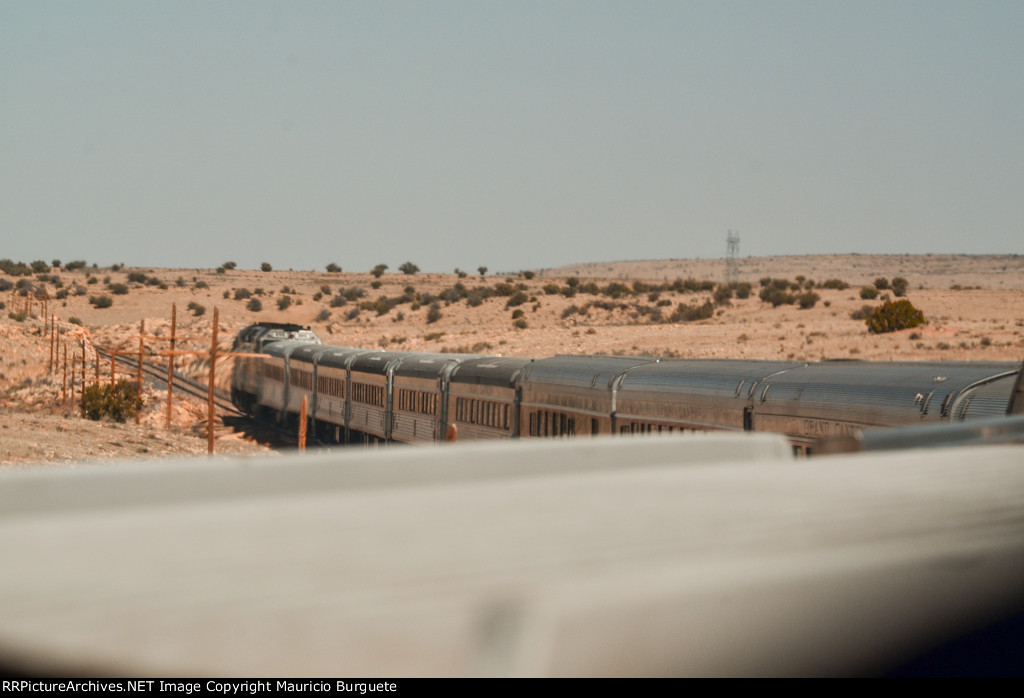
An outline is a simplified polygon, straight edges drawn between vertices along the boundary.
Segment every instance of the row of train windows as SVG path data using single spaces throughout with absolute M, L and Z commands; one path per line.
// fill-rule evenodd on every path
M 345 393 L 345 380 L 341 378 L 337 378 L 326 376 L 317 376 L 317 390 L 320 395 L 329 395 L 339 397 L 344 397 Z
M 436 393 L 431 393 L 423 391 L 407 389 L 398 390 L 397 409 L 431 415 L 437 414 L 438 396 Z
M 571 417 L 566 413 L 550 411 L 537 411 L 529 414 L 529 436 L 573 436 L 576 432 L 575 418 Z
M 262 375 L 269 380 L 284 383 L 284 372 L 283 367 L 268 363 L 267 361 L 262 364 Z
M 506 430 L 510 428 L 510 405 L 492 401 L 467 398 L 456 398 L 456 420 L 466 423 L 482 425 Z
M 290 385 L 296 387 L 301 388 L 307 391 L 312 391 L 313 384 L 312 373 L 310 372 L 295 368 L 289 370 L 289 377 Z
M 686 428 L 660 424 L 641 422 L 632 422 L 628 424 L 624 424 L 619 427 L 620 434 L 640 434 L 663 433 L 675 433 L 677 429 L 681 433 L 686 433 Z M 698 431 L 696 428 L 689 431 Z
M 351 398 L 355 402 L 383 407 L 385 406 L 385 395 L 384 386 L 360 384 L 361 383 L 353 383 L 351 387 Z

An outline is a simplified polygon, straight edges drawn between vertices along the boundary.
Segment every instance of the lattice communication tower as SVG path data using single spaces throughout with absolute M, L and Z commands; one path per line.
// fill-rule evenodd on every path
M 739 277 L 739 268 L 738 259 L 740 238 L 737 231 L 728 230 L 727 239 L 726 278 L 726 284 L 734 284 L 738 283 Z

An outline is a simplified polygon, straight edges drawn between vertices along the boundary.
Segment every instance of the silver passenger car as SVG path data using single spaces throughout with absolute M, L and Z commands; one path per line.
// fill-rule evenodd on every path
M 729 430 L 753 430 L 751 397 L 759 385 L 768 378 L 801 367 L 802 363 L 788 361 L 713 360 L 665 360 L 632 368 L 623 376 L 618 392 L 616 406 L 617 433 L 656 433 L 684 431 Z
M 1001 410 L 1006 413 L 1018 364 L 995 362 L 962 363 L 952 362 L 902 362 L 886 363 L 834 361 L 810 364 L 772 376 L 756 389 L 754 397 L 754 428 L 759 431 L 773 431 L 787 434 L 797 447 L 810 448 L 818 438 L 847 434 L 875 427 L 894 427 L 964 419 Z M 988 406 L 969 411 L 971 397 L 976 395 Z
M 512 438 L 519 435 L 519 380 L 524 370 L 534 360 L 514 357 L 482 357 L 467 360 L 459 364 L 453 372 L 448 385 L 448 423 L 455 426 L 458 441 L 498 438 Z
M 614 416 L 616 409 L 616 395 L 619 384 L 627 371 L 641 365 L 655 363 L 656 359 L 639 357 L 575 356 L 558 356 L 535 361 L 525 369 L 521 382 L 521 409 L 519 434 L 525 437 L 611 434 L 615 432 Z

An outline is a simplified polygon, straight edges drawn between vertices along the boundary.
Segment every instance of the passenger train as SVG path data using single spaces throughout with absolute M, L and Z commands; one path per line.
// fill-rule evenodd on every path
M 869 362 L 844 360 L 813 362 L 762 360 L 701 360 L 611 356 L 561 356 L 539 359 L 460 354 L 410 353 L 324 345 L 312 331 L 297 325 L 265 323 L 250 326 L 237 335 L 233 351 L 259 355 L 236 358 L 231 390 L 234 403 L 246 413 L 272 415 L 281 422 L 296 422 L 305 396 L 313 432 L 322 443 L 385 442 L 428 443 L 437 441 L 725 430 L 778 432 L 788 436 L 797 454 L 810 455 L 822 438 L 853 434 L 868 429 L 971 420 L 1004 415 L 1024 409 L 1012 399 L 1020 390 L 1021 365 L 1007 362 Z

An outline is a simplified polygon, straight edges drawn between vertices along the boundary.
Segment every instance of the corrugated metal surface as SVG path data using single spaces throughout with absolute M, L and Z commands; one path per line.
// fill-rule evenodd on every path
M 847 363 L 823 362 L 804 366 L 767 379 L 755 394 L 755 408 L 757 412 L 826 419 L 839 419 L 871 425 L 893 425 L 942 420 L 944 407 L 948 409 L 959 392 L 978 381 L 1015 369 L 1015 365 L 1008 363 L 920 363 L 908 362 L 886 363 Z
M 612 357 L 558 356 L 534 361 L 528 368 L 523 379 L 524 390 L 535 385 L 560 386 L 607 390 L 612 379 L 631 368 L 656 361 L 639 357 Z
M 639 366 L 628 371 L 623 379 L 619 391 L 620 400 L 642 392 L 671 393 L 682 398 L 687 395 L 712 395 L 731 398 L 737 396 L 738 389 L 742 386 L 741 397 L 746 397 L 751 386 L 771 375 L 802 366 L 799 362 L 765 361 L 691 360 L 665 360 L 658 363 Z
M 459 365 L 453 373 L 451 380 L 453 387 L 456 383 L 483 385 L 511 388 L 523 369 L 534 361 L 533 360 L 514 357 L 486 357 L 477 359 L 469 359 Z

